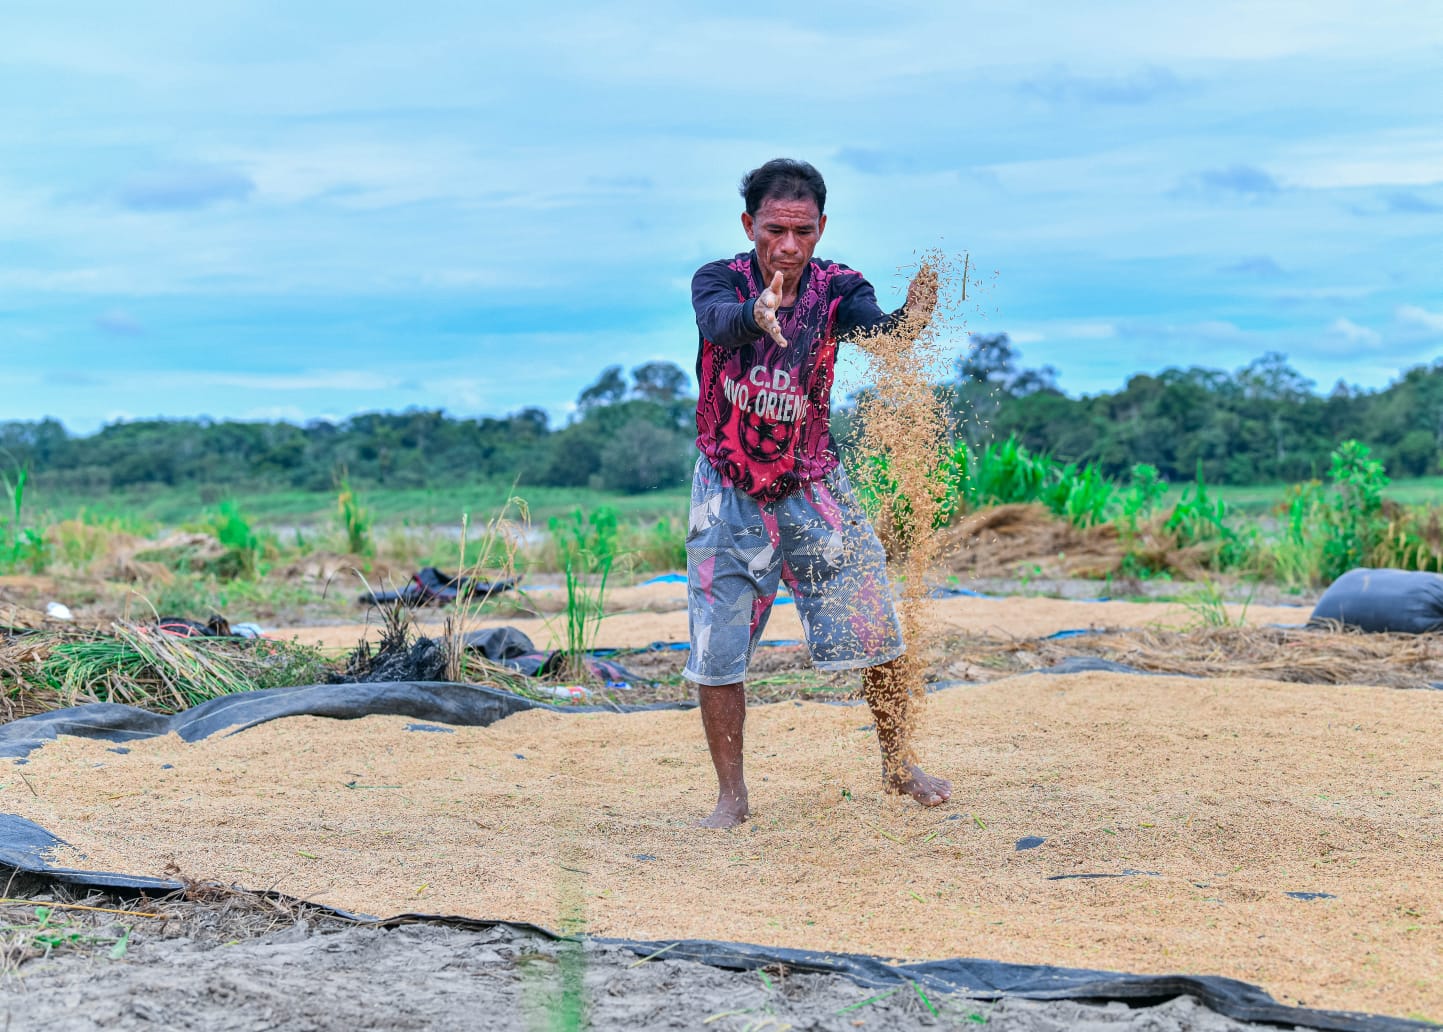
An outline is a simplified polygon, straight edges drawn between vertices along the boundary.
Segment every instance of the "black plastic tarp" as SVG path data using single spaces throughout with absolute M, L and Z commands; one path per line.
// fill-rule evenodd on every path
M 1147 975 L 958 958 L 905 964 L 867 955 L 805 951 L 707 940 L 651 941 L 600 939 L 647 957 L 665 949 L 665 955 L 734 970 L 747 970 L 780 964 L 794 971 L 839 974 L 865 986 L 883 988 L 912 981 L 928 989 L 984 999 L 1002 998 L 1115 1000 L 1138 1004 L 1191 994 L 1215 1011 L 1237 1020 L 1345 1032 L 1390 1032 L 1435 1027 L 1424 1023 L 1382 1016 L 1291 1007 L 1276 1002 L 1261 988 L 1228 978 L 1192 975 Z M 280 717 L 306 715 L 350 719 L 374 715 L 397 715 L 451 725 L 486 725 L 523 710 L 539 708 L 568 713 L 608 711 L 607 707 L 550 706 L 490 688 L 438 682 L 374 683 L 261 690 L 214 700 L 170 717 L 116 704 L 89 704 L 0 724 L 0 754 L 22 764 L 27 753 L 62 734 L 123 742 L 174 732 L 189 742 L 220 733 L 232 734 Z M 77 886 L 163 894 L 185 887 L 179 882 L 114 872 L 87 871 L 56 864 L 56 850 L 66 844 L 45 829 L 17 815 L 0 813 L 0 866 Z M 343 917 L 387 926 L 425 921 L 475 927 L 509 923 L 445 915 L 403 914 L 382 919 L 321 907 Z M 634 710 L 674 707 L 630 707 Z
M 0 725 L 0 757 L 22 757 L 60 734 L 122 742 L 173 733 L 190 742 L 221 732 L 236 733 L 280 717 L 307 715 L 349 720 L 374 715 L 395 715 L 460 726 L 484 726 L 523 710 L 539 708 L 562 712 L 627 712 L 652 709 L 681 708 L 690 704 L 660 704 L 649 706 L 553 706 L 493 688 L 445 682 L 371 682 L 356 684 L 327 684 L 260 690 L 221 697 L 169 716 L 119 704 L 93 703 L 47 712 Z

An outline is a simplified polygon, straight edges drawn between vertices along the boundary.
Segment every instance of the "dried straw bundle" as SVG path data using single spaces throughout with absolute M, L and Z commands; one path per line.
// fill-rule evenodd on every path
M 256 689 L 325 681 L 331 670 L 317 649 L 285 642 L 206 638 L 181 638 L 140 625 L 117 623 L 107 630 L 49 629 L 0 638 L 0 717 L 8 719 L 91 701 L 116 702 L 161 712 L 176 712 L 218 696 Z

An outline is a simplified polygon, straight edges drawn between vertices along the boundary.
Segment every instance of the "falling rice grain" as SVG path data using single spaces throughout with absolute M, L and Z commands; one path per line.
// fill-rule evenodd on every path
M 870 385 L 858 398 L 855 415 L 861 427 L 854 443 L 853 467 L 863 494 L 876 502 L 875 525 L 888 550 L 894 578 L 900 582 L 902 630 L 908 649 L 874 701 L 887 720 L 902 731 L 902 741 L 913 742 L 921 727 L 925 698 L 925 643 L 928 639 L 926 575 L 939 558 L 942 543 L 936 529 L 945 521 L 946 485 L 941 466 L 948 435 L 947 409 L 936 385 L 945 379 L 950 321 L 954 306 L 948 295 L 954 266 L 945 255 L 935 251 L 924 254 L 913 282 L 913 295 L 899 320 L 857 341 L 865 357 L 865 379 Z M 910 753 L 887 758 L 892 776 L 917 759 Z

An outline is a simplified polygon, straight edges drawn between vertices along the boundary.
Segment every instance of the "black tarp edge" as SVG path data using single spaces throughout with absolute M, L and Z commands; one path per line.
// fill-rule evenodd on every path
M 289 716 L 319 716 L 337 719 L 353 719 L 377 715 L 402 716 L 458 726 L 484 726 L 518 712 L 536 708 L 558 713 L 639 712 L 695 708 L 694 702 L 657 703 L 644 705 L 558 705 L 536 701 L 492 686 L 430 681 L 401 681 L 324 684 L 264 689 L 218 697 L 176 714 L 161 714 L 117 703 L 88 703 L 37 714 L 0 724 L 0 758 L 22 759 L 34 750 L 63 734 L 122 743 L 176 732 L 184 741 L 197 741 L 217 733 L 235 734 L 267 722 Z M 967 681 L 943 681 L 928 686 L 929 691 L 974 684 Z M 1085 660 L 1075 669 L 1058 669 L 1050 672 L 1075 672 L 1100 668 Z M 1149 673 L 1118 665 L 1109 665 L 1105 669 L 1125 673 Z M 816 700 L 855 706 L 859 700 Z
M 185 741 L 196 741 L 217 733 L 235 734 L 267 722 L 289 716 L 319 716 L 347 720 L 376 715 L 402 716 L 460 726 L 484 726 L 523 710 L 536 709 L 570 713 L 633 712 L 691 707 L 691 703 L 664 703 L 641 706 L 551 705 L 488 686 L 441 682 L 370 682 L 347 684 L 325 684 L 258 690 L 219 697 L 178 713 L 166 715 L 116 703 L 90 703 L 29 716 L 0 725 L 0 758 L 20 758 L 62 734 L 122 743 L 176 732 Z

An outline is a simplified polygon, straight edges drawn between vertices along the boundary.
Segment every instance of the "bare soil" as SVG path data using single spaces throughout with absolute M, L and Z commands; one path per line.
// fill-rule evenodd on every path
M 986 1027 L 1019 1032 L 1130 1030 L 1232 1032 L 1254 1027 L 1219 1016 L 1186 996 L 1151 1007 L 1009 1000 L 993 1003 L 929 993 L 864 989 L 841 977 L 786 972 L 734 972 L 663 956 L 647 960 L 628 950 L 592 942 L 579 945 L 504 926 L 475 930 L 427 923 L 388 928 L 360 926 L 301 907 L 286 915 L 239 895 L 225 902 L 169 902 L 156 906 L 97 896 L 84 902 L 102 910 L 148 908 L 162 915 L 158 920 L 103 912 L 63 912 L 68 926 L 96 939 L 0 971 L 0 1016 L 5 1028 L 77 1032 L 163 1028 L 257 1032 L 280 1028 L 302 1032 L 410 1029 L 512 1030 L 517 1028 L 670 1029 L 716 1028 L 723 1032 L 789 1027 L 827 1032 Z M 34 921 L 34 905 L 0 906 L 0 921 L 16 928 Z M 122 935 L 128 940 L 121 957 L 110 956 Z M 53 895 L 40 890 L 36 903 Z

